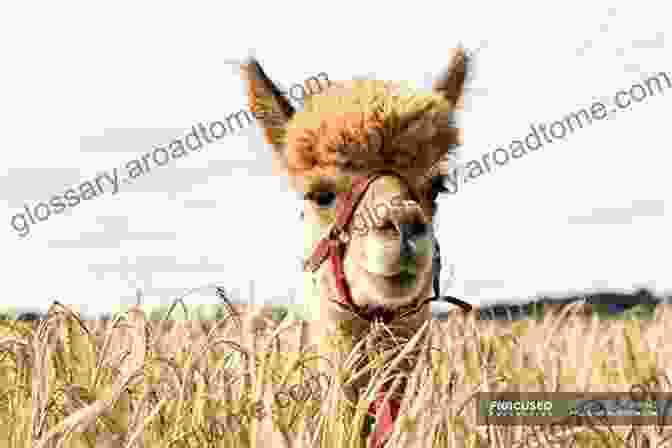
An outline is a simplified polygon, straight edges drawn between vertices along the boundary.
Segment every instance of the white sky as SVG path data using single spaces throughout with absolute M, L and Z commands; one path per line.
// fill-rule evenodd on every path
M 194 123 L 222 119 L 246 106 L 241 81 L 226 61 L 255 53 L 268 74 L 286 88 L 322 71 L 334 80 L 368 75 L 383 79 L 406 80 L 423 89 L 446 63 L 447 50 L 459 42 L 478 51 L 471 95 L 462 119 L 467 139 L 461 155 L 465 162 L 529 134 L 529 124 L 554 121 L 662 70 L 672 75 L 672 57 L 663 32 L 670 19 L 651 2 L 524 2 L 415 3 L 413 9 L 384 2 L 338 2 L 323 7 L 313 2 L 184 3 L 119 1 L 111 4 L 62 2 L 24 5 L 14 2 L 0 31 L 3 53 L 0 89 L 4 157 L 0 165 L 0 257 L 4 305 L 46 308 L 53 299 L 86 305 L 86 311 L 106 311 L 133 300 L 136 288 L 143 288 L 150 303 L 167 303 L 180 292 L 212 282 L 237 289 L 248 299 L 253 278 L 256 300 L 286 297 L 290 288 L 300 289 L 297 258 L 302 247 L 297 204 L 280 179 L 271 176 L 269 152 L 255 126 L 142 176 L 113 196 L 109 192 L 31 226 L 30 234 L 22 239 L 10 225 L 12 215 L 107 171 L 179 136 Z M 671 89 L 569 136 L 481 177 L 441 200 L 439 234 L 445 264 L 454 264 L 456 279 L 449 292 L 475 304 L 545 293 L 561 295 L 594 288 L 625 289 L 647 286 L 660 293 L 672 290 L 669 255 L 671 251 L 669 114 L 672 98 Z M 190 303 L 217 301 L 210 292 L 190 299 Z

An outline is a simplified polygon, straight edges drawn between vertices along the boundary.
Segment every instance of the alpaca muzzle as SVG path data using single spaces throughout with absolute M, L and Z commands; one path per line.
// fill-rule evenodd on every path
M 312 254 L 303 262 L 303 270 L 313 272 L 320 268 L 323 262 L 329 259 L 336 282 L 338 298 L 329 300 L 369 322 L 382 321 L 387 324 L 394 320 L 401 319 L 417 313 L 430 302 L 438 300 L 453 303 L 459 306 L 466 312 L 472 311 L 472 305 L 451 296 L 439 296 L 439 291 L 435 291 L 436 296 L 426 299 L 417 299 L 411 303 L 392 310 L 357 306 L 353 300 L 345 276 L 343 262 L 345 250 L 351 239 L 351 235 L 346 230 L 359 203 L 375 180 L 383 176 L 394 176 L 399 178 L 408 185 L 411 196 L 419 203 L 417 194 L 399 173 L 388 170 L 381 170 L 366 176 L 355 177 L 351 190 L 336 194 L 336 219 L 329 232 L 317 245 Z M 387 218 L 397 229 L 400 234 L 401 253 L 405 257 L 415 257 L 417 250 L 416 240 L 427 233 L 428 229 L 427 223 L 422 220 L 401 222 L 392 216 Z

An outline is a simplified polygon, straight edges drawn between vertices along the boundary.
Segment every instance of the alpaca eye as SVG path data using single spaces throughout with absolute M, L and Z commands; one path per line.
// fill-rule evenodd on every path
M 315 201 L 319 207 L 331 207 L 336 199 L 336 196 L 334 192 L 320 192 L 315 195 Z

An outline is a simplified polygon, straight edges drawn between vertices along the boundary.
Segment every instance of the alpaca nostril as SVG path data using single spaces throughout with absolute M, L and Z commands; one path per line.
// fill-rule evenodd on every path
M 409 239 L 416 239 L 425 237 L 428 233 L 429 227 L 427 224 L 422 222 L 418 220 L 416 220 L 411 223 L 401 223 L 399 226 L 402 237 Z
M 414 258 L 417 253 L 417 247 L 415 241 L 405 238 L 401 238 L 401 249 L 400 253 L 401 257 L 407 259 Z
M 417 221 L 411 225 L 410 234 L 415 237 L 424 237 L 428 232 L 428 225 L 424 223 Z
M 401 238 L 400 236 L 401 252 L 402 257 L 415 257 L 417 254 L 417 245 L 416 240 L 427 235 L 428 229 L 428 225 L 419 221 L 416 221 L 412 223 L 401 223 L 400 228 Z

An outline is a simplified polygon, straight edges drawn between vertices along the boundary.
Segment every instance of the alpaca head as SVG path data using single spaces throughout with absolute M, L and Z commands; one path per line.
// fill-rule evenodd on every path
M 367 185 L 346 227 L 347 243 L 342 257 L 345 276 L 354 304 L 363 307 L 382 307 L 392 310 L 432 295 L 433 218 L 436 211 L 436 198 L 443 186 L 442 179 L 447 173 L 455 147 L 461 144 L 461 130 L 456 127 L 453 117 L 462 95 L 467 63 L 466 54 L 460 49 L 453 52 L 448 67 L 435 83 L 432 92 L 417 92 L 402 83 L 371 80 L 331 81 L 327 89 L 306 99 L 302 110 L 296 111 L 265 74 L 258 62 L 252 59 L 242 65 L 251 109 L 271 146 L 275 162 L 303 201 L 303 220 L 305 227 L 305 257 L 310 256 L 318 243 L 331 229 L 337 216 L 337 199 L 351 190 L 356 183 L 376 172 L 386 171 Z M 329 263 L 323 263 L 314 273 L 307 273 L 308 284 L 320 298 L 337 296 L 336 280 Z

